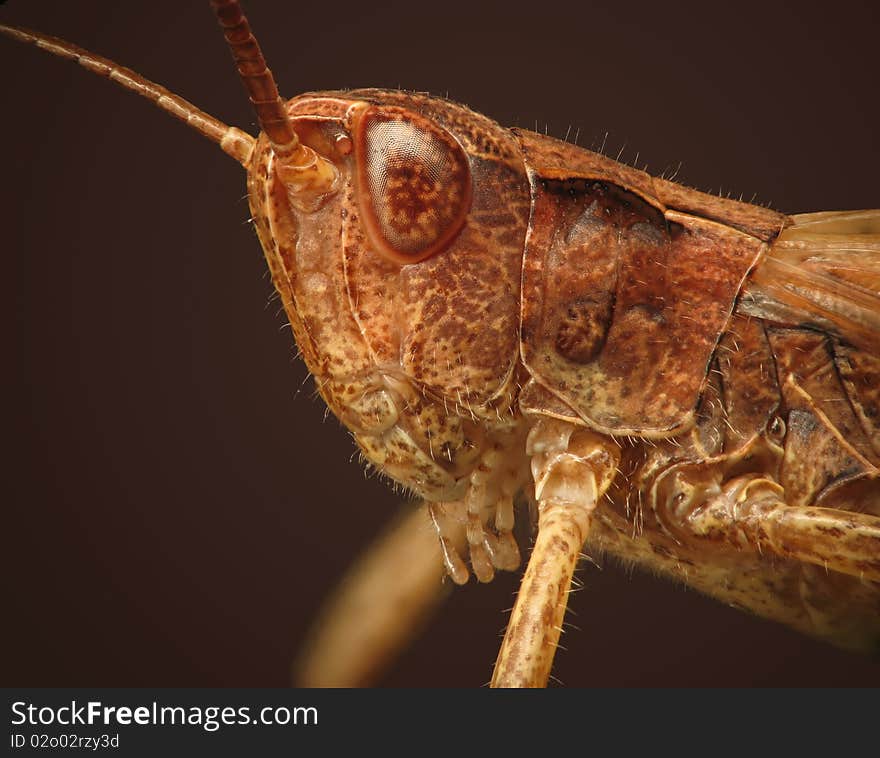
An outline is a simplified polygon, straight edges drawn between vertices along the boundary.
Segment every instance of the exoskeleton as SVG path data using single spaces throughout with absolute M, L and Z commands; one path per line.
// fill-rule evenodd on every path
M 236 2 L 214 2 L 263 129 L 256 139 L 108 62 L 41 35 L 5 27 L 6 33 L 68 57 L 145 95 L 213 140 L 247 169 L 249 202 L 259 238 L 301 353 L 327 405 L 351 432 L 368 462 L 424 500 L 439 537 L 443 563 L 452 581 L 491 580 L 496 570 L 515 570 L 521 561 L 513 530 L 516 498 L 530 503 L 537 525 L 536 540 L 494 672 L 496 686 L 536 686 L 547 682 L 576 562 L 585 544 L 684 581 L 702 592 L 847 648 L 873 650 L 880 637 L 880 210 L 786 216 L 765 208 L 707 195 L 529 130 L 507 129 L 457 103 L 420 94 L 374 89 L 311 93 L 282 101 Z

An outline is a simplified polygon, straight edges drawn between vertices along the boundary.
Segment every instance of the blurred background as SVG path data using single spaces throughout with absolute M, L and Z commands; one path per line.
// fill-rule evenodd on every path
M 250 226 L 242 169 L 212 145 L 144 101 L 65 61 L 0 38 L 4 109 L 4 378 L 6 443 L 4 487 L 4 684 L 20 686 L 283 686 L 311 620 L 347 566 L 401 506 L 389 487 L 365 476 L 348 435 L 314 398 Z M 844 2 L 799 4 L 796 13 L 772 2 L 673 6 L 659 3 L 247 3 L 249 17 L 284 94 L 360 86 L 404 87 L 450 96 L 506 125 L 529 127 L 598 148 L 657 173 L 678 167 L 678 181 L 792 212 L 880 207 L 875 5 Z M 880 685 L 880 663 L 833 649 L 699 596 L 692 590 L 608 563 L 602 570 L 585 564 L 569 621 L 581 628 L 565 635 L 554 673 L 565 685 Z M 61 36 L 134 69 L 231 124 L 253 131 L 253 119 L 208 3 L 6 2 L 0 20 Z M 502 575 L 492 585 L 459 588 L 378 684 L 388 686 L 477 686 L 487 684 L 519 576 Z

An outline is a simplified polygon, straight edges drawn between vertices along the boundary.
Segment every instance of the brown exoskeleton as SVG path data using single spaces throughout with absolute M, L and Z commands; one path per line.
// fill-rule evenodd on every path
M 492 565 L 513 566 L 513 547 L 507 537 L 507 495 L 527 482 L 523 419 L 536 419 L 532 448 L 561 447 L 547 472 L 532 455 L 539 479 L 560 493 L 575 481 L 575 501 L 589 505 L 607 483 L 619 509 L 603 505 L 590 516 L 588 507 L 564 507 L 577 529 L 584 530 L 589 516 L 594 537 L 611 549 L 671 571 L 684 570 L 692 585 L 751 607 L 769 596 L 779 603 L 767 615 L 789 615 L 792 577 L 802 572 L 800 564 L 782 561 L 765 570 L 768 559 L 750 558 L 749 545 L 726 549 L 723 534 L 708 552 L 706 538 L 680 533 L 700 511 L 700 497 L 707 492 L 723 506 L 724 487 L 752 473 L 772 474 L 792 434 L 791 412 L 812 413 L 812 406 L 796 407 L 797 398 L 813 394 L 799 385 L 787 391 L 785 379 L 777 393 L 787 405 L 773 405 L 773 389 L 757 400 L 750 384 L 744 388 L 752 415 L 741 429 L 733 416 L 742 403 L 710 406 L 739 375 L 756 376 L 751 368 L 722 363 L 726 351 L 733 356 L 753 355 L 741 343 L 762 340 L 750 333 L 755 319 L 736 329 L 726 321 L 747 271 L 767 258 L 767 247 L 788 221 L 776 213 L 705 198 L 584 152 L 524 132 L 510 133 L 454 105 L 413 96 L 373 91 L 291 101 L 294 131 L 341 175 L 307 177 L 311 185 L 301 189 L 296 160 L 282 182 L 299 189 L 286 201 L 266 192 L 253 173 L 285 151 L 280 138 L 272 151 L 264 139 L 251 165 L 251 194 L 268 258 L 289 268 L 276 270 L 275 283 L 285 295 L 285 279 L 296 262 L 272 251 L 285 240 L 284 218 L 265 203 L 301 205 L 292 234 L 304 239 L 304 228 L 354 241 L 341 251 L 315 250 L 314 255 L 345 255 L 314 270 L 305 291 L 312 295 L 327 285 L 340 299 L 300 297 L 288 289 L 288 305 L 301 349 L 336 413 L 361 435 L 360 442 L 378 460 L 394 441 L 396 457 L 383 460 L 384 469 L 430 498 L 459 500 L 466 476 L 490 442 L 511 449 L 502 459 L 517 470 L 489 484 L 504 495 L 497 538 L 482 525 L 494 503 L 488 498 L 434 509 L 451 515 L 450 531 L 455 532 L 456 508 L 471 511 L 471 552 L 475 573 L 487 579 Z M 397 130 L 409 146 L 425 133 L 422 151 L 439 157 L 456 193 L 444 205 L 447 211 L 406 240 L 407 230 L 394 228 L 395 213 L 374 197 L 364 200 L 374 181 L 365 161 L 395 154 L 384 142 L 371 147 L 369 136 Z M 782 325 L 805 320 L 785 312 L 757 277 L 745 313 Z M 703 277 L 682 288 L 708 298 L 672 303 L 663 280 L 671 260 L 689 277 L 694 270 Z M 848 605 L 835 617 L 859 621 L 859 592 L 868 593 L 873 586 L 838 577 L 833 598 Z M 607 266 L 652 271 L 624 292 L 620 273 L 571 265 L 571 256 L 587 256 L 600 252 Z M 337 387 L 333 382 L 333 352 L 344 354 L 364 338 L 370 348 L 359 373 L 346 366 Z M 851 335 L 827 320 L 814 324 L 857 347 L 877 336 L 876 322 Z M 823 617 L 801 596 L 812 588 L 803 581 L 798 587 L 801 615 L 787 619 L 799 627 Z M 847 461 L 848 476 L 860 479 L 863 499 L 877 494 L 870 467 L 855 471 Z M 522 354 L 518 345 L 519 262 L 525 251 Z M 632 492 L 655 498 L 651 507 L 617 492 L 623 480 L 644 482 Z M 765 582 L 767 571 L 787 585 L 772 592 L 741 579 L 750 567 L 756 582 Z M 777 347 L 773 341 L 793 336 L 770 334 L 772 357 L 793 350 L 820 352 L 826 345 Z M 699 440 L 681 440 L 696 408 L 703 433 Z M 675 398 L 664 398 L 650 380 L 674 381 L 681 387 Z M 723 266 L 706 271 L 701 264 L 716 249 L 731 257 Z M 552 540 L 552 499 L 544 497 L 546 522 L 538 535 Z M 761 483 L 761 496 L 772 502 L 781 473 Z M 369 301 L 376 291 L 396 291 L 394 303 Z M 453 576 L 464 577 L 456 551 L 447 551 Z M 401 427 L 411 439 L 420 427 L 432 431 L 414 445 L 398 434 Z M 343 283 L 330 275 L 343 263 L 354 274 Z M 619 347 L 629 332 L 640 341 L 635 352 Z M 876 619 L 876 601 L 867 594 L 861 609 Z M 746 599 L 724 594 L 724 586 L 745 587 Z M 247 139 L 233 132 L 226 145 L 233 151 Z M 713 243 L 692 248 L 680 242 L 688 237 Z M 333 322 L 329 332 L 316 339 L 323 318 Z M 761 364 L 758 360 L 759 389 L 768 390 Z M 634 320 L 634 326 L 614 320 L 619 312 Z M 619 466 L 624 474 L 611 483 L 608 473 Z M 569 545 L 567 573 L 579 545 Z M 397 425 L 381 429 L 395 413 L 402 418 Z M 439 294 L 430 289 L 451 271 Z M 800 498 L 801 505 L 819 497 L 819 490 Z M 733 432 L 712 412 L 725 412 Z M 569 478 L 556 476 L 565 466 L 575 470 Z M 673 522 L 662 504 L 676 504 Z M 870 451 L 854 450 L 871 466 Z M 614 531 L 615 517 L 626 521 L 625 528 Z M 540 422 L 544 415 L 562 420 L 559 424 Z M 338 227 L 342 204 L 350 213 Z M 590 475 L 597 479 L 597 492 L 590 491 Z M 454 357 L 443 365 L 443 347 Z M 474 285 L 456 284 L 470 274 Z M 372 404 L 359 408 L 347 398 Z M 631 442 L 668 438 L 675 442 Z M 759 540 L 750 547 L 773 548 Z M 319 343 L 310 355 L 310 337 Z M 443 309 L 455 301 L 455 314 Z M 874 355 L 869 345 L 858 354 Z M 351 313 L 345 303 L 358 303 Z

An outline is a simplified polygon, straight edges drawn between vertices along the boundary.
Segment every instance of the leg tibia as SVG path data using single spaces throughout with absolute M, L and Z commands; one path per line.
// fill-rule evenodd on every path
M 537 537 L 496 663 L 492 687 L 542 687 L 546 685 L 559 639 L 574 570 L 589 529 L 591 515 L 615 474 L 620 450 L 607 439 L 559 421 L 540 421 L 528 438 L 539 516 Z
M 572 578 L 589 523 L 589 505 L 575 506 L 553 502 L 541 504 L 538 535 L 517 598 L 497 661 L 492 683 L 492 687 L 542 687 L 546 685 L 560 634 Z

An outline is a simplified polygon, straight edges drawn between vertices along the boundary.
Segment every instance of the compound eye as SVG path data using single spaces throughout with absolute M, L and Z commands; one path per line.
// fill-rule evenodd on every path
M 427 119 L 403 109 L 391 107 L 370 107 L 360 115 L 355 128 L 355 155 L 357 167 L 359 205 L 369 240 L 379 253 L 399 263 L 418 262 L 443 249 L 456 235 L 465 223 L 471 202 L 472 185 L 467 156 L 457 141 L 447 132 Z

